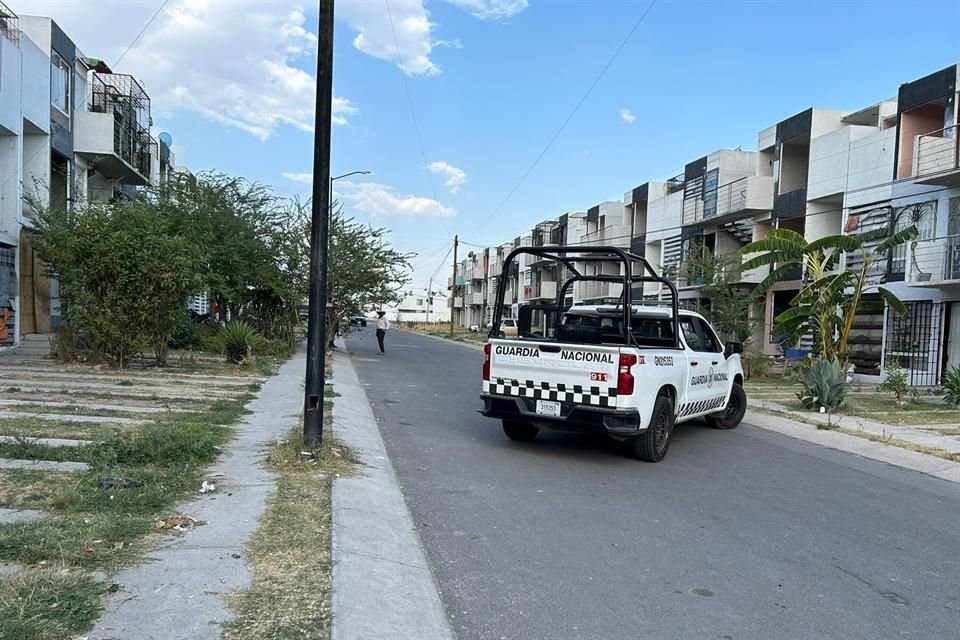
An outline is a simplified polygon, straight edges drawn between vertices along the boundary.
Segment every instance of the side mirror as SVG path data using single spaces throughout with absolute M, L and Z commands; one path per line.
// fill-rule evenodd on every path
M 742 343 L 738 342 L 726 342 L 724 350 L 724 354 L 725 358 L 729 358 L 732 354 L 741 354 L 743 351 L 743 347 Z

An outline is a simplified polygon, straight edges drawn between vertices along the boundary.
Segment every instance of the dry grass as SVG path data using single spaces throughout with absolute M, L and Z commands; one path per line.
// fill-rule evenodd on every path
M 101 608 L 101 597 L 110 585 L 97 582 L 81 573 L 72 572 L 59 567 L 32 571 L 22 575 L 0 576 L 0 638 L 15 640 L 61 640 L 74 637 L 89 627 L 98 616 Z M 57 611 L 57 616 L 50 615 L 50 611 Z
M 255 576 L 250 586 L 232 597 L 231 602 L 237 617 L 226 625 L 223 638 L 230 640 L 283 640 L 329 638 L 332 615 L 330 598 L 331 578 L 330 546 L 331 542 L 331 488 L 334 477 L 349 474 L 355 463 L 355 456 L 332 438 L 328 420 L 323 447 L 312 456 L 301 455 L 301 430 L 295 429 L 286 440 L 273 446 L 267 458 L 267 466 L 278 474 L 277 489 L 248 547 L 248 558 Z

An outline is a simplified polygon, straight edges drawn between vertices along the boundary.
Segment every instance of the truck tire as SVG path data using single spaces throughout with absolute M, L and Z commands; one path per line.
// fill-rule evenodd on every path
M 718 429 L 732 429 L 739 425 L 743 418 L 747 407 L 747 400 L 745 392 L 741 385 L 733 383 L 730 396 L 726 407 L 723 412 L 707 416 L 706 419 L 707 424 Z
M 504 432 L 510 440 L 525 442 L 531 441 L 535 439 L 540 429 L 529 423 L 507 420 L 503 420 L 502 423 Z
M 627 440 L 628 454 L 632 457 L 643 461 L 655 463 L 661 461 L 665 456 L 669 447 L 675 420 L 674 410 L 670 397 L 660 396 L 656 400 L 647 430 L 643 433 Z

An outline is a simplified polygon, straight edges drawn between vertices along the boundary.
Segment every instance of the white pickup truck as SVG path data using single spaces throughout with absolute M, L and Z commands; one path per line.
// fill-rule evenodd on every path
M 507 436 L 515 440 L 533 440 L 541 428 L 569 432 L 601 432 L 625 443 L 630 456 L 656 463 L 666 455 L 675 424 L 699 418 L 720 429 L 734 429 L 744 417 L 746 406 L 739 343 L 723 344 L 707 321 L 697 313 L 677 309 L 676 298 L 670 307 L 629 304 L 629 292 L 618 304 L 573 306 L 555 305 L 529 305 L 526 314 L 521 307 L 518 337 L 508 338 L 497 330 L 497 312 L 484 353 L 481 414 L 501 420 Z M 561 296 L 573 281 L 595 279 L 576 273 L 577 260 L 564 263 L 575 274 L 561 289 Z M 656 274 L 628 279 L 625 290 L 638 281 L 666 282 Z M 632 263 L 643 258 L 622 252 L 614 258 Z M 676 296 L 676 291 L 670 283 L 667 290 Z M 568 254 L 579 248 L 568 247 Z

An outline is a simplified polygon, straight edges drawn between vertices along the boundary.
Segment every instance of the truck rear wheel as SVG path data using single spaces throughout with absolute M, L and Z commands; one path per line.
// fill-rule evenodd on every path
M 510 440 L 527 442 L 535 439 L 539 431 L 539 429 L 531 424 L 522 422 L 507 420 L 503 420 L 502 423 L 504 432 Z
M 645 432 L 628 440 L 627 444 L 629 456 L 648 462 L 658 462 L 664 458 L 668 450 L 674 425 L 674 410 L 670 398 L 665 396 L 659 396 L 656 400 L 648 428 Z
M 733 383 L 731 393 L 727 405 L 723 412 L 706 416 L 706 421 L 708 425 L 718 429 L 732 429 L 739 425 L 743 418 L 747 407 L 747 400 L 745 392 L 741 385 Z

